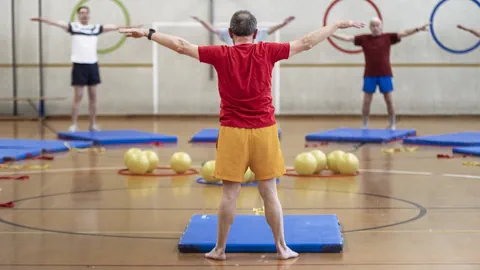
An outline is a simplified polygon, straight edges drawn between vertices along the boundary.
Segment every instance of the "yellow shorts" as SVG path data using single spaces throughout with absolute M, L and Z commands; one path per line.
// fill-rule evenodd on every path
M 285 164 L 280 145 L 277 126 L 274 125 L 269 127 L 256 129 L 251 129 L 227 127 L 220 127 L 217 145 L 216 163 L 214 177 L 221 180 L 225 180 L 235 182 L 243 182 L 245 172 L 249 166 L 255 176 L 255 180 L 266 180 L 279 177 L 286 173 Z

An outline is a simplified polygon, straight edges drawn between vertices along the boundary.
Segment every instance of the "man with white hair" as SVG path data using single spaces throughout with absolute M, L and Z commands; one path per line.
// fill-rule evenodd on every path
M 361 46 L 363 50 L 366 64 L 364 74 L 364 82 L 363 86 L 364 96 L 362 112 L 363 118 L 363 128 L 367 129 L 372 99 L 377 87 L 378 86 L 385 99 L 390 122 L 389 129 L 395 130 L 396 126 L 396 117 L 392 99 L 393 83 L 393 75 L 390 60 L 390 50 L 391 46 L 399 42 L 403 38 L 422 31 L 428 31 L 429 23 L 419 27 L 406 30 L 396 33 L 383 33 L 383 22 L 376 17 L 371 19 L 369 26 L 372 34 L 352 36 L 337 34 L 331 35 L 336 38 L 343 41 L 352 42 L 357 46 Z

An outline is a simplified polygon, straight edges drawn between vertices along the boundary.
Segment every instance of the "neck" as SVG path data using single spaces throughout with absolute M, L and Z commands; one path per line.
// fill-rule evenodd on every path
M 234 39 L 234 43 L 235 45 L 244 44 L 252 44 L 253 42 L 253 38 L 251 37 L 235 37 Z

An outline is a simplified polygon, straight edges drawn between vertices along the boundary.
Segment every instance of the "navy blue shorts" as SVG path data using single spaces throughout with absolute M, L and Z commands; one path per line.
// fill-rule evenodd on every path
M 72 83 L 71 81 L 72 86 L 91 86 L 99 84 L 101 83 L 100 77 L 98 63 L 91 64 L 73 63 L 72 72 Z
M 377 84 L 379 88 L 381 93 L 388 93 L 392 91 L 393 91 L 393 78 L 390 76 L 374 76 L 372 77 L 364 77 L 364 80 L 363 91 L 367 93 L 371 93 L 371 94 L 375 93 L 377 86 Z

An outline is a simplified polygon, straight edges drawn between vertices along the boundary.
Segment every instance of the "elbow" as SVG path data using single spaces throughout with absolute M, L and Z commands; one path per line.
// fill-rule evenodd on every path
M 306 44 L 302 47 L 303 51 L 308 51 L 314 47 L 310 44 Z
M 179 54 L 184 55 L 185 55 L 187 50 L 186 50 L 185 46 L 177 46 L 175 51 Z
M 301 40 L 301 47 L 302 51 L 307 51 L 313 48 L 313 43 L 311 39 L 307 37 L 306 37 Z
M 175 51 L 179 54 L 183 55 L 187 54 L 188 50 L 188 44 L 187 42 L 183 40 L 179 40 L 175 47 Z

